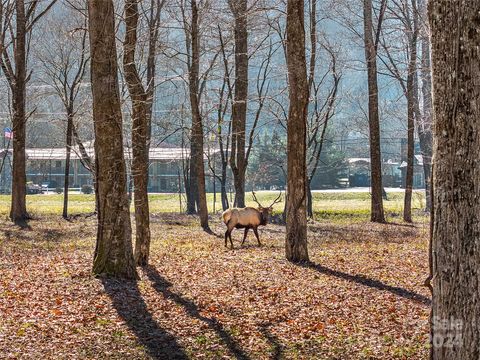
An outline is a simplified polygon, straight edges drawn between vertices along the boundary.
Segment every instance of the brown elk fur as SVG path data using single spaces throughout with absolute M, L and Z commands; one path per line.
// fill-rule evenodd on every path
M 253 194 L 254 200 L 259 204 L 258 208 L 249 207 L 241 208 L 234 208 L 228 209 L 222 214 L 222 218 L 227 227 L 225 234 L 225 247 L 227 247 L 227 240 L 230 239 L 231 248 L 233 249 L 233 243 L 231 234 L 234 228 L 241 229 L 245 229 L 243 239 L 241 245 L 243 245 L 250 229 L 253 229 L 259 245 L 261 246 L 258 233 L 258 226 L 263 226 L 267 225 L 269 219 L 273 209 L 273 205 L 278 202 L 281 197 L 281 193 L 271 206 L 267 207 L 263 207 L 257 200 L 254 192 Z

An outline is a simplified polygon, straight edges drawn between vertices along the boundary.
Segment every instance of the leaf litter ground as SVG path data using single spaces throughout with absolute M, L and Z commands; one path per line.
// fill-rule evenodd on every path
M 312 264 L 305 266 L 294 265 L 284 260 L 284 226 L 270 225 L 260 232 L 263 247 L 258 247 L 252 232 L 244 248 L 239 248 L 242 232 L 234 232 L 236 250 L 224 249 L 222 224 L 214 220 L 212 228 L 218 237 L 201 232 L 194 217 L 163 214 L 152 217 L 151 266 L 139 271 L 140 280 L 136 282 L 94 278 L 90 273 L 96 233 L 95 219 L 78 218 L 71 222 L 47 216 L 31 222 L 29 230 L 21 230 L 2 219 L 0 240 L 0 358 L 5 359 L 343 359 L 427 359 L 428 320 L 430 301 L 428 289 L 423 286 L 428 270 L 428 226 L 424 223 L 409 226 L 402 224 L 377 225 L 366 222 L 318 222 L 309 225 L 309 248 Z

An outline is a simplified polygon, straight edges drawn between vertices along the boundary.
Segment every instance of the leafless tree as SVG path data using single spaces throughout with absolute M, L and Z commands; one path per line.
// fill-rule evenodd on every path
M 287 182 L 286 217 L 287 226 L 286 237 L 286 257 L 289 261 L 296 262 L 308 261 L 307 235 L 306 193 L 307 189 L 306 178 L 306 129 L 308 98 L 308 84 L 306 66 L 305 45 L 304 0 L 287 0 L 287 23 L 286 28 L 287 50 L 287 60 L 290 102 L 288 120 L 287 143 Z
M 105 274 L 119 277 L 130 278 L 136 277 L 131 239 L 131 227 L 124 154 L 121 105 L 118 81 L 118 71 L 115 32 L 114 6 L 112 0 L 89 0 L 88 4 L 89 24 L 89 34 L 91 54 L 91 75 L 93 99 L 93 111 L 95 132 L 96 174 L 96 193 L 98 205 L 98 221 L 97 240 L 94 258 L 93 270 L 94 274 Z
M 328 125 L 330 121 L 334 116 L 337 103 L 339 86 L 342 76 L 340 69 L 338 67 L 338 55 L 332 44 L 326 39 L 320 42 L 320 46 L 330 58 L 330 65 L 325 73 L 317 79 L 316 75 L 318 38 L 317 29 L 317 0 L 310 0 L 309 12 L 310 20 L 310 52 L 308 82 L 311 108 L 307 123 L 307 214 L 311 219 L 313 216 L 313 199 L 311 189 L 311 184 L 319 165 L 325 140 Z M 331 80 L 327 94 L 323 100 L 319 98 L 325 93 L 320 90 L 326 85 L 328 76 L 331 76 Z
M 421 46 L 421 69 L 420 73 L 422 100 L 423 106 L 422 108 L 423 112 L 418 116 L 416 116 L 417 122 L 417 130 L 423 161 L 426 195 L 426 211 L 430 211 L 431 207 L 431 180 L 432 158 L 433 143 L 432 126 L 432 86 L 431 71 L 430 48 L 430 42 L 429 29 L 427 17 L 427 0 L 418 0 L 419 9 L 420 25 L 419 35 Z M 417 109 L 416 114 L 420 113 Z
M 248 13 L 247 0 L 229 0 L 229 4 L 235 20 L 234 30 L 235 46 L 235 71 L 234 94 L 232 114 L 230 166 L 233 174 L 235 193 L 235 199 L 234 206 L 241 207 L 245 207 L 245 173 L 246 169 L 245 148 L 245 138 L 247 111 L 248 85 L 248 36 L 247 27 Z
M 151 0 L 150 16 L 147 20 L 148 45 L 147 56 L 147 85 L 144 86 L 136 64 L 136 50 L 138 46 L 139 9 L 137 0 L 125 0 L 125 31 L 123 65 L 125 79 L 131 99 L 132 127 L 132 174 L 134 185 L 134 197 L 136 230 L 135 259 L 137 265 L 144 266 L 148 265 L 150 242 L 149 203 L 148 199 L 149 149 L 151 134 L 152 105 L 155 85 L 156 53 L 157 40 L 161 10 L 165 2 L 164 0 Z
M 68 195 L 70 171 L 70 160 L 74 139 L 79 149 L 80 155 L 88 170 L 93 171 L 92 161 L 86 151 L 76 129 L 75 122 L 75 117 L 79 109 L 77 102 L 89 61 L 89 56 L 87 47 L 88 37 L 86 18 L 82 16 L 80 20 L 75 19 L 69 27 L 63 18 L 61 25 L 51 20 L 48 25 L 51 31 L 56 31 L 54 39 L 50 39 L 37 57 L 42 64 L 46 79 L 46 83 L 52 86 L 55 92 L 60 99 L 65 110 L 67 123 L 66 134 L 66 151 L 63 208 L 63 217 L 68 219 Z M 66 16 L 75 17 L 79 14 L 66 8 L 65 11 L 69 11 Z
M 398 20 L 401 23 L 400 32 L 404 34 L 406 41 L 400 41 L 401 44 L 406 43 L 406 46 L 401 46 L 400 52 L 406 52 L 407 63 L 406 66 L 406 79 L 399 65 L 395 55 L 391 52 L 393 47 L 386 43 L 384 36 L 382 36 L 381 42 L 385 55 L 386 59 L 379 57 L 390 73 L 398 82 L 407 100 L 407 162 L 405 182 L 404 212 L 403 217 L 405 222 L 412 222 L 411 209 L 413 183 L 414 161 L 414 138 L 415 122 L 419 123 L 418 85 L 417 62 L 418 37 L 419 31 L 418 8 L 416 0 L 406 0 L 404 1 L 395 2 L 387 7 L 390 16 Z M 397 36 L 394 41 L 399 41 Z
M 26 130 L 26 123 L 28 116 L 26 112 L 26 87 L 31 75 L 28 71 L 27 61 L 32 30 L 40 19 L 49 11 L 57 0 L 52 0 L 43 6 L 39 0 L 34 0 L 27 3 L 23 0 L 8 1 L 2 0 L 0 4 L 0 65 L 12 92 L 12 103 L 13 115 L 12 122 L 14 135 L 13 140 L 13 148 L 12 191 L 10 217 L 12 221 L 18 224 L 23 224 L 29 217 L 26 207 L 26 156 L 25 152 Z
M 384 13 L 385 15 L 386 0 L 382 0 L 377 23 L 375 29 L 373 23 L 373 19 L 372 0 L 363 0 L 365 58 L 367 63 L 368 85 L 369 101 L 368 99 L 369 111 L 369 117 L 370 161 L 372 202 L 371 203 L 371 221 L 383 223 L 385 220 L 383 204 L 382 167 L 382 161 L 380 143 L 380 129 L 378 99 L 377 60 L 377 54 Z
M 200 33 L 197 0 L 190 0 L 191 19 L 188 28 L 185 25 L 186 38 L 188 43 L 187 47 L 191 50 L 188 59 L 189 94 L 192 117 L 192 122 L 190 156 L 190 187 L 196 200 L 201 226 L 206 231 L 210 231 L 208 223 L 208 209 L 206 200 L 205 183 L 204 154 L 204 135 L 203 130 L 202 115 L 200 111 L 200 82 L 199 78 L 200 46 Z

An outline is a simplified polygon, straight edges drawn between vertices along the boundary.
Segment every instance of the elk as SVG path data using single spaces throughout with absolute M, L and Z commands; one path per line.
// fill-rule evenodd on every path
M 261 225 L 264 226 L 267 224 L 275 204 L 281 201 L 282 192 L 281 192 L 271 205 L 267 207 L 262 206 L 256 197 L 255 192 L 252 191 L 253 199 L 258 205 L 258 208 L 251 207 L 227 209 L 222 215 L 223 221 L 227 227 L 225 234 L 225 247 L 228 247 L 227 240 L 229 237 L 232 250 L 234 248 L 231 234 L 234 228 L 241 229 L 245 229 L 241 247 L 243 245 L 250 229 L 253 229 L 255 235 L 259 246 L 263 245 L 260 242 L 257 228 Z

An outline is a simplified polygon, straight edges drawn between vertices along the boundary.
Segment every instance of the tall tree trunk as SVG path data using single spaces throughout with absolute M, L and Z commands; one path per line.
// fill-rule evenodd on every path
M 420 148 L 423 158 L 423 162 L 426 196 L 426 206 L 425 211 L 430 211 L 431 207 L 431 181 L 432 159 L 433 140 L 432 131 L 432 84 L 431 71 L 430 48 L 430 43 L 427 16 L 427 0 L 421 0 L 420 6 L 420 13 L 424 20 L 424 25 L 421 32 L 421 44 L 422 48 L 421 63 L 421 71 L 420 73 L 422 84 L 423 113 L 422 117 L 417 126 Z
M 149 119 L 148 112 L 150 108 L 149 101 L 149 96 L 146 91 L 139 76 L 135 61 L 135 52 L 137 44 L 137 30 L 139 18 L 137 0 L 125 0 L 125 31 L 123 64 L 126 81 L 132 104 L 132 174 L 134 186 L 134 199 L 136 232 L 135 251 L 135 261 L 138 266 L 146 266 L 149 260 L 150 240 L 149 202 L 148 195 L 148 165 Z
M 70 165 L 70 161 L 73 136 L 73 106 L 69 106 L 67 110 L 67 123 L 66 146 L 66 158 L 65 162 L 64 185 L 63 211 L 62 215 L 66 220 L 68 217 L 68 191 L 69 187 Z
M 196 169 L 192 164 L 191 158 L 188 160 L 189 166 L 187 177 L 185 180 L 186 190 L 185 188 L 187 204 L 186 213 L 192 215 L 197 213 L 197 208 L 196 206 L 198 197 Z M 192 150 L 192 143 L 190 143 L 190 147 Z
M 308 97 L 309 93 L 306 66 L 304 15 L 304 0 L 288 0 L 287 7 L 287 23 L 286 27 L 287 45 L 287 59 L 289 90 L 289 108 L 287 138 L 287 168 L 286 231 L 286 259 L 293 262 L 304 262 L 309 261 L 307 243 L 307 219 L 306 208 L 307 188 L 306 179 L 306 128 Z
M 411 0 L 412 6 L 412 30 L 409 36 L 409 46 L 410 50 L 407 80 L 407 161 L 406 176 L 403 218 L 405 222 L 412 222 L 412 199 L 414 168 L 414 151 L 415 147 L 414 142 L 415 116 L 416 96 L 417 92 L 416 90 L 417 84 L 416 80 L 417 64 L 417 49 L 418 27 L 418 11 L 416 3 L 416 0 Z
M 93 99 L 93 112 L 95 136 L 96 170 L 96 192 L 98 204 L 98 217 L 97 240 L 93 266 L 93 273 L 98 275 L 102 274 L 126 278 L 136 278 L 131 238 L 131 226 L 128 202 L 126 167 L 123 148 L 122 121 L 121 107 L 118 83 L 118 70 L 115 37 L 114 5 L 112 0 L 89 0 L 88 4 L 91 57 L 91 75 Z
M 16 17 L 15 21 L 16 27 L 16 35 L 14 52 L 15 64 L 15 77 L 13 87 L 13 97 L 12 101 L 13 109 L 13 156 L 12 179 L 12 192 L 10 217 L 13 222 L 17 224 L 23 224 L 29 217 L 26 208 L 26 156 L 25 152 L 26 130 L 26 61 L 26 20 L 24 0 L 16 0 Z
M 223 212 L 229 208 L 228 196 L 227 191 L 226 181 L 227 183 L 227 168 L 226 163 L 222 163 L 222 171 L 220 184 L 221 186 L 221 198 Z
M 377 66 L 377 47 L 373 37 L 372 0 L 364 0 L 364 30 L 365 54 L 367 65 L 368 80 L 369 108 L 369 128 L 370 148 L 371 170 L 371 189 L 372 193 L 371 208 L 371 222 L 385 222 L 382 193 L 382 171 L 380 139 L 380 125 L 379 120 L 378 97 Z
M 309 177 L 307 179 L 307 216 L 312 219 L 313 219 L 313 197 L 311 187 L 311 183 L 312 179 L 313 178 Z
M 235 197 L 234 206 L 242 208 L 245 207 L 245 175 L 246 171 L 245 144 L 245 137 L 247 108 L 248 86 L 248 44 L 247 21 L 247 0 L 231 0 L 229 1 L 235 20 L 234 32 L 235 42 L 235 79 L 234 98 L 232 112 L 232 137 L 230 164 L 232 170 L 235 190 Z
M 196 177 L 195 173 L 195 169 L 192 168 L 191 163 L 192 163 L 191 158 L 191 147 L 192 145 L 190 140 L 190 155 L 182 160 L 182 168 L 184 185 L 185 189 L 186 201 L 186 214 L 192 215 L 196 213 L 196 204 L 195 200 L 194 191 L 192 190 L 192 186 L 195 186 L 196 183 L 192 181 L 192 176 Z M 185 134 L 183 132 L 182 137 L 182 150 L 185 146 L 184 138 Z M 182 125 L 183 127 L 183 120 Z
M 432 268 L 433 272 L 432 333 L 432 358 L 436 360 L 480 359 L 480 296 L 479 289 L 480 267 L 480 184 L 478 160 L 480 156 L 480 56 L 480 37 L 478 32 L 480 20 L 480 1 L 436 0 L 430 2 L 430 22 L 432 34 L 433 93 L 435 117 L 434 169 Z
M 309 0 L 310 30 L 310 56 L 309 67 L 308 84 L 309 94 L 313 93 L 314 89 L 313 88 L 314 83 L 316 62 L 317 35 L 316 24 L 317 26 L 316 11 L 317 0 Z M 307 215 L 309 218 L 313 218 L 313 198 L 311 188 L 311 184 L 314 174 L 317 168 L 313 166 L 312 173 L 313 174 L 307 175 Z M 318 155 L 318 159 L 320 157 L 321 149 Z M 326 128 L 326 123 L 324 126 L 324 131 Z
M 196 0 L 191 0 L 192 19 L 191 28 L 191 44 L 192 54 L 191 65 L 189 71 L 189 84 L 190 100 L 192 116 L 192 125 L 190 166 L 191 172 L 190 178 L 191 184 L 191 191 L 195 190 L 192 195 L 196 197 L 197 207 L 201 226 L 205 231 L 209 231 L 208 218 L 208 209 L 206 199 L 205 182 L 203 128 L 202 120 L 199 107 L 199 59 L 200 53 L 199 44 L 200 40 L 199 37 L 198 10 Z M 192 168 L 194 176 L 192 177 Z

